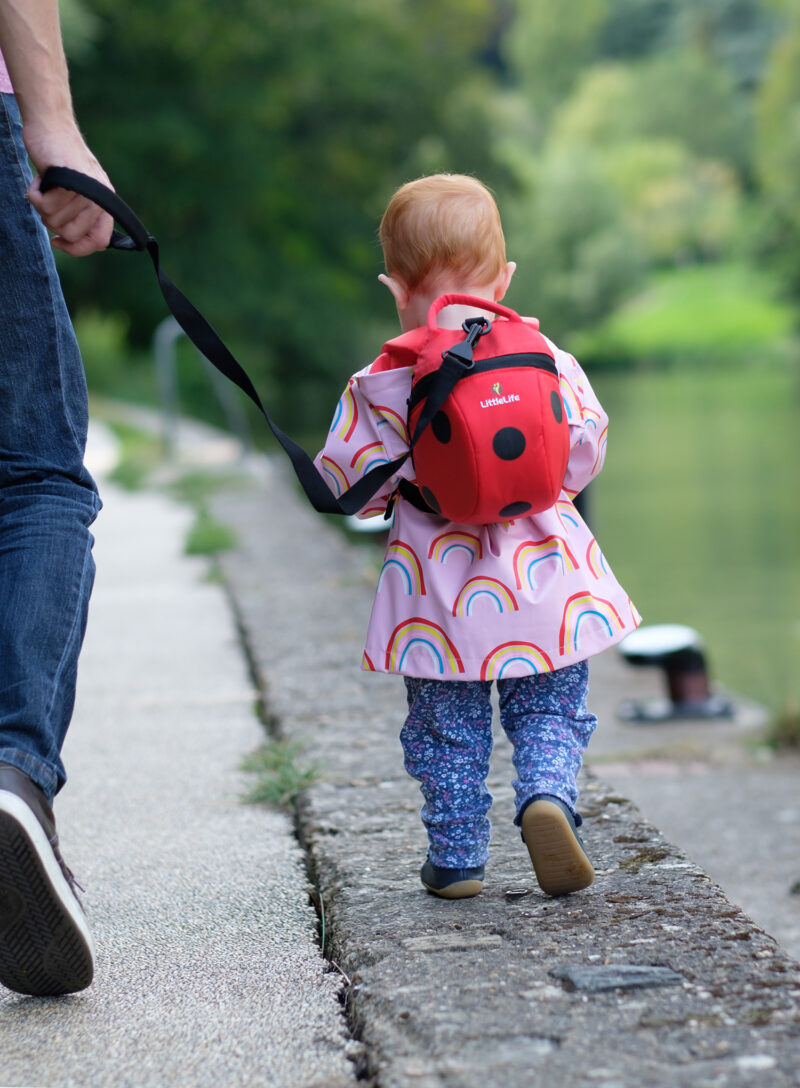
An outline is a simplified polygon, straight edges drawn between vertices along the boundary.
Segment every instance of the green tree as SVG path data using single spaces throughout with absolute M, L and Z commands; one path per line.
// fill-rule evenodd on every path
M 786 9 L 787 24 L 786 31 L 775 47 L 758 100 L 757 165 L 766 213 L 759 217 L 760 235 L 756 241 L 756 251 L 768 254 L 771 261 L 780 268 L 795 296 L 800 295 L 800 2 L 788 0 L 782 7 Z
M 766 79 L 761 89 L 758 106 L 758 162 L 760 176 L 766 193 L 779 214 L 800 228 L 800 4 L 797 4 L 792 22 L 775 49 Z
M 679 144 L 699 158 L 725 161 L 744 175 L 748 171 L 751 155 L 752 127 L 747 99 L 737 88 L 729 71 L 697 51 L 670 51 L 634 64 L 598 64 L 586 70 L 553 119 L 551 139 L 607 148 L 614 143 L 647 140 L 667 141 Z
M 117 186 L 161 242 L 165 267 L 216 325 L 281 416 L 317 425 L 329 416 L 331 391 L 375 346 L 378 327 L 387 332 L 393 309 L 374 280 L 381 268 L 375 230 L 381 209 L 394 187 L 423 169 L 474 171 L 496 182 L 489 146 L 486 96 L 473 88 L 483 77 L 476 59 L 491 13 L 488 0 L 400 0 L 391 6 L 380 0 L 245 0 L 235 5 L 189 0 L 142 0 L 130 6 L 111 0 L 85 0 L 99 25 L 94 48 L 72 64 L 75 97 L 88 137 Z M 72 303 L 130 312 L 132 334 L 146 343 L 165 310 L 142 258 L 118 254 L 63 266 Z
M 98 23 L 96 18 L 81 0 L 60 0 L 59 7 L 60 18 L 65 50 L 69 59 L 73 61 L 77 58 L 83 56 L 92 49 L 98 32 Z
M 589 69 L 579 81 L 572 95 L 555 114 L 544 153 L 561 148 L 591 148 L 605 183 L 611 183 L 617 195 L 622 220 L 656 262 L 669 262 L 689 256 L 713 258 L 723 254 L 736 234 L 740 211 L 740 184 L 736 170 L 747 171 L 750 126 L 738 92 L 728 74 L 716 66 L 700 64 L 698 56 L 671 52 L 636 64 L 600 64 Z
M 605 176 L 597 156 L 587 148 L 571 148 L 554 152 L 532 163 L 526 186 L 509 202 L 506 220 L 509 256 L 519 263 L 509 296 L 511 304 L 540 318 L 546 331 L 557 339 L 604 318 L 638 283 L 647 260 L 642 245 L 625 223 L 623 208 L 617 192 Z
M 754 88 L 759 82 L 771 47 L 780 25 L 771 0 L 614 0 L 598 38 L 598 57 L 636 61 L 670 51 L 698 51 L 729 70 L 739 87 Z
M 579 72 L 596 57 L 598 36 L 608 16 L 610 0 L 572 0 L 567 11 L 561 5 L 527 0 L 512 0 L 513 19 L 505 34 L 502 54 L 512 75 L 536 115 L 546 119 L 564 97 L 569 94 Z

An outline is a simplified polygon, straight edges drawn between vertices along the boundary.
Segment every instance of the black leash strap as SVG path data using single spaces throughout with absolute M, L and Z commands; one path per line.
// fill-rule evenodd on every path
M 193 305 L 160 267 L 158 243 L 127 204 L 113 191 L 91 177 L 65 167 L 49 167 L 41 178 L 42 193 L 54 188 L 64 188 L 87 198 L 108 212 L 126 233 L 113 232 L 109 248 L 130 251 L 146 251 L 151 258 L 162 294 L 169 309 L 186 335 L 204 356 L 226 377 L 240 388 L 258 408 L 274 436 L 290 459 L 297 477 L 314 509 L 322 513 L 352 514 L 357 512 L 403 464 L 423 432 L 471 364 L 472 344 L 480 333 L 470 329 L 467 341 L 446 353 L 419 420 L 408 452 L 391 462 L 376 466 L 339 497 L 334 496 L 309 455 L 272 420 L 250 378 L 203 315 Z

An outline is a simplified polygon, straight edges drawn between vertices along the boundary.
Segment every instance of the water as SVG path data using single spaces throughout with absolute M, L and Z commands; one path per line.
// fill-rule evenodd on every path
M 648 623 L 679 622 L 695 627 L 707 641 L 713 679 L 778 711 L 800 698 L 800 382 L 788 366 L 753 367 L 726 372 L 697 370 L 604 374 L 589 375 L 611 419 L 607 462 L 590 495 L 592 526 L 611 565 Z

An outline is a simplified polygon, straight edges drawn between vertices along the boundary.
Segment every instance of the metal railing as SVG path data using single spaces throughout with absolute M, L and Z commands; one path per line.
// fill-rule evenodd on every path
M 174 317 L 170 316 L 161 321 L 156 328 L 153 339 L 153 348 L 162 421 L 162 437 L 166 458 L 173 459 L 176 453 L 180 415 L 180 402 L 176 352 L 177 341 L 185 334 Z M 252 434 L 244 411 L 239 399 L 227 380 L 201 353 L 197 352 L 206 372 L 216 399 L 225 417 L 228 428 L 238 439 L 244 452 L 250 452 L 253 448 Z

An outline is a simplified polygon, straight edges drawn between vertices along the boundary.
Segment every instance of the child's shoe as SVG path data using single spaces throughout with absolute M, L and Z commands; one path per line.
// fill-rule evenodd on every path
M 483 887 L 484 866 L 452 869 L 435 866 L 428 857 L 421 870 L 420 876 L 423 884 L 429 892 L 442 898 L 451 899 L 473 897 L 480 893 Z
M 549 795 L 540 795 L 533 798 L 524 811 L 521 824 L 523 839 L 527 846 L 539 885 L 546 894 L 553 896 L 564 895 L 587 887 L 594 881 L 594 870 L 585 852 L 582 841 L 576 832 L 581 818 L 576 819 L 569 807 L 557 797 Z

